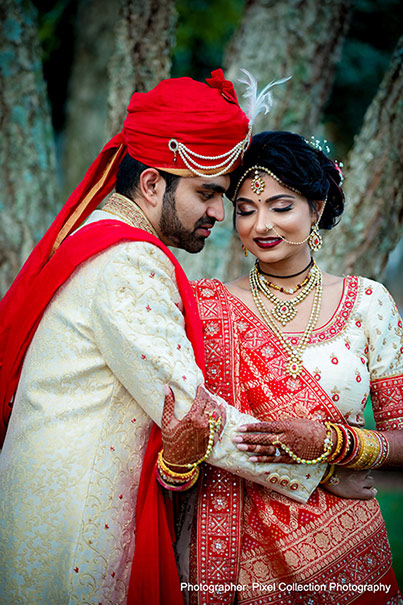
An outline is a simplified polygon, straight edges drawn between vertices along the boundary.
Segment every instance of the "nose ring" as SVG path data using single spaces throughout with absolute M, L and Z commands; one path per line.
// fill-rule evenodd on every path
M 273 226 L 269 224 L 265 225 L 265 227 L 268 231 L 274 228 L 273 227 Z

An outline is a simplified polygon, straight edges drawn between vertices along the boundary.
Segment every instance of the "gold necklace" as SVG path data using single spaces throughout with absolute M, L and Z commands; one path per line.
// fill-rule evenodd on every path
M 270 312 L 273 318 L 281 323 L 285 327 L 287 323 L 294 319 L 297 313 L 296 305 L 302 302 L 318 284 L 321 279 L 321 273 L 317 265 L 312 267 L 309 278 L 306 284 L 295 297 L 289 300 L 284 300 L 275 295 L 270 289 L 266 281 L 263 276 L 259 274 L 256 264 L 250 272 L 250 280 L 255 289 L 263 293 L 273 305 L 273 308 Z
M 319 317 L 322 295 L 322 276 L 319 269 L 319 280 L 316 286 L 312 307 L 309 319 L 302 336 L 297 346 L 293 347 L 290 341 L 282 332 L 275 322 L 271 314 L 266 308 L 261 298 L 260 293 L 261 290 L 254 275 L 254 267 L 249 273 L 249 280 L 252 296 L 256 306 L 262 318 L 279 340 L 288 354 L 288 358 L 285 372 L 293 378 L 297 378 L 301 373 L 303 368 L 302 363 L 303 354 L 308 344 L 309 340 L 316 325 Z

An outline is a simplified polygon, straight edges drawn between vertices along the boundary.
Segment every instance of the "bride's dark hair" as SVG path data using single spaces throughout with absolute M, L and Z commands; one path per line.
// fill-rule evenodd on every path
M 341 174 L 335 163 L 322 151 L 315 148 L 300 135 L 285 131 L 266 131 L 254 136 L 250 146 L 245 155 L 243 164 L 230 175 L 231 181 L 227 196 L 233 200 L 234 195 L 237 191 L 238 185 L 244 174 L 254 166 L 263 166 L 271 171 L 286 185 L 299 191 L 307 200 L 313 210 L 315 209 L 313 201 L 328 199 L 318 227 L 325 229 L 331 229 L 337 222 L 344 209 L 344 196 L 341 186 Z M 250 171 L 247 175 L 245 180 L 253 178 L 254 171 Z

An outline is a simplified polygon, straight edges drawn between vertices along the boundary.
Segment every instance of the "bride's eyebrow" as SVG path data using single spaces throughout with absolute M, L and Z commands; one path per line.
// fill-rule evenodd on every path
M 287 198 L 288 199 L 295 199 L 295 196 L 294 196 L 290 194 L 278 194 L 270 197 L 263 201 L 266 202 L 264 203 L 275 201 L 279 199 Z M 249 198 L 245 197 L 240 197 L 236 199 L 236 202 L 252 202 L 254 201 Z

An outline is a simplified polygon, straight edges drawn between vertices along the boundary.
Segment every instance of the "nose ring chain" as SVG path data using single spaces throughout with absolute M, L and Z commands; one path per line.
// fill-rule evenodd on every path
M 312 231 L 310 232 L 306 238 L 301 241 L 297 242 L 290 241 L 280 234 L 278 232 L 274 226 L 269 224 L 268 224 L 264 226 L 268 231 L 273 230 L 276 235 L 281 239 L 287 243 L 293 245 L 301 245 L 309 240 L 310 236 L 311 238 Z

